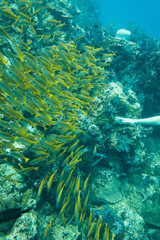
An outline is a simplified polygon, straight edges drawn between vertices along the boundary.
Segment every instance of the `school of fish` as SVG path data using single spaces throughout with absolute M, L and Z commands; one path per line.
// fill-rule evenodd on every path
M 90 174 L 86 179 L 82 181 L 78 166 L 83 160 L 84 149 L 80 139 L 86 133 L 80 129 L 79 122 L 79 114 L 86 114 L 95 95 L 99 95 L 104 86 L 105 72 L 102 61 L 97 56 L 102 49 L 84 45 L 79 48 L 75 45 L 84 35 L 76 39 L 76 41 L 71 40 L 69 41 L 65 40 L 65 32 L 62 31 L 67 23 L 55 19 L 53 8 L 48 2 L 41 1 L 22 0 L 2 1 L 0 3 L 0 115 L 0 149 L 1 163 L 5 161 L 12 165 L 16 172 L 31 177 L 33 174 L 41 179 L 37 195 L 40 196 L 45 187 L 50 194 L 55 194 L 56 200 L 56 208 L 59 209 L 59 215 L 62 220 L 64 225 L 66 225 L 65 215 L 69 213 L 73 214 L 80 231 L 87 214 L 90 191 L 88 185 Z M 88 239 L 99 239 L 103 219 L 93 220 L 91 210 L 88 225 Z M 52 223 L 52 215 L 51 219 L 44 234 L 44 240 L 48 236 Z M 13 173 L 3 177 L 1 184 L 8 180 L 12 180 Z M 109 240 L 109 230 L 106 225 L 103 239 Z M 26 202 L 32 187 L 28 192 L 24 199 L 24 205 Z M 112 233 L 112 240 L 116 237 Z M 83 192 L 83 200 L 80 193 Z

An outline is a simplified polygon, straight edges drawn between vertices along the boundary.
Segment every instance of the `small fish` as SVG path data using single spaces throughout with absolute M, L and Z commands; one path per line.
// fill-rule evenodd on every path
M 27 193 L 23 201 L 23 205 L 25 205 L 27 201 L 29 193 L 31 192 L 33 188 L 31 188 Z
M 63 169 L 59 177 L 59 182 L 61 182 L 65 176 L 65 171 Z
M 48 182 L 47 189 L 49 192 L 51 190 L 52 182 L 55 175 L 57 171 L 57 169 L 51 176 Z
M 40 142 L 38 140 L 34 139 L 30 139 L 26 137 L 19 137 L 15 140 L 18 142 L 24 145 L 30 146 L 32 144 L 37 144 Z
M 1 90 L 3 90 L 4 94 L 4 96 L 8 95 L 14 97 L 14 95 L 12 93 L 11 88 L 11 84 L 8 83 L 10 82 L 6 83 L 6 78 L 5 80 L 4 78 L 5 81 L 1 81 L 1 78 L 0 81 Z M 4 107 L 5 109 L 5 106 Z
M 7 140 L 8 141 L 14 141 L 18 138 L 14 136 L 13 136 L 10 134 L 4 131 L 1 131 L 0 129 L 0 137 L 2 142 Z
M 12 120 L 14 121 L 9 121 L 9 125 L 13 130 L 19 134 L 21 134 L 25 136 L 26 134 L 26 130 L 20 126 L 19 122 L 15 119 Z
M 85 218 L 86 212 L 83 213 L 83 209 L 82 208 L 81 214 L 79 219 L 78 228 L 79 232 L 81 229 Z
M 49 14 L 50 16 L 50 12 L 46 12 L 42 17 L 44 21 L 48 16 Z
M 80 147 L 75 150 L 75 153 L 80 152 L 80 149 L 85 147 L 83 146 L 85 145 L 81 145 Z M 83 153 L 82 152 L 82 154 L 83 154 Z
M 11 107 L 8 105 L 3 105 L 2 110 L 3 108 L 3 110 L 8 116 L 9 114 L 9 118 L 10 117 L 16 118 L 15 117 L 19 120 L 23 117 L 22 116 L 19 112 L 15 110 Z
M 11 42 L 9 39 L 9 42 L 13 50 L 16 54 L 17 56 L 20 60 L 22 63 L 24 60 L 24 58 L 25 54 L 24 56 L 21 50 L 15 41 L 12 40 Z
M 89 178 L 91 174 L 89 174 L 84 183 L 83 189 L 85 193 L 86 192 Z
M 27 111 L 32 115 L 35 115 L 37 118 L 40 114 L 28 104 L 26 102 L 22 102 L 24 103 L 21 103 L 22 108 Z
M 74 195 L 77 195 L 79 193 L 80 187 L 80 179 L 81 175 L 77 175 L 76 183 L 74 191 Z
M 102 159 L 102 157 L 98 159 L 91 164 L 92 167 L 97 165 Z
M 27 58 L 27 57 L 33 61 L 38 62 L 38 61 L 31 53 L 27 52 L 25 52 L 25 58 Z M 27 47 L 28 47 L 28 46 L 27 45 Z M 28 51 L 28 50 L 27 49 L 27 51 Z
M 60 76 L 59 77 L 57 73 L 55 80 L 56 79 L 59 84 L 64 87 L 68 89 L 69 88 L 69 84 L 68 86 L 64 79 Z
M 102 46 L 101 48 L 94 48 L 92 51 L 94 54 L 102 50 L 103 50 Z
M 64 180 L 64 179 L 61 181 L 60 181 L 57 187 L 56 193 L 58 194 L 60 191 L 62 187 Z
M 83 207 L 83 211 L 85 211 L 87 207 L 88 202 L 90 193 L 90 190 L 89 190 L 84 203 Z
M 5 56 L 0 52 L 0 63 L 6 66 L 6 65 L 8 62 Z
M 4 141 L 1 146 L 5 148 L 5 149 L 8 148 L 13 149 L 11 150 L 17 151 L 18 149 L 14 147 L 16 146 L 12 145 L 14 144 L 8 141 Z
M 7 9 L 1 8 L 0 10 L 2 13 L 4 15 L 11 18 L 20 18 L 18 16 L 14 14 L 8 6 L 7 5 Z
M 63 212 L 62 214 L 62 220 L 64 227 L 66 224 L 64 214 Z
M 29 8 L 32 4 L 31 0 L 30 2 L 27 1 L 29 0 L 24 0 L 22 1 L 21 0 L 17 1 L 18 5 L 23 5 L 25 5 L 21 8 L 20 11 L 23 11 L 25 13 Z M 28 3 L 27 5 L 26 5 L 23 4 Z
M 113 56 L 116 56 L 116 53 L 111 53 L 109 54 L 103 54 L 103 57 L 106 58 Z
M 18 171 L 20 173 L 25 173 L 33 170 L 36 171 L 40 168 L 38 167 L 26 167 L 28 168 L 24 168 Z
M 8 101 L 10 105 L 14 105 L 17 109 L 18 108 L 20 107 L 20 103 L 16 98 L 15 96 L 15 98 L 6 94 L 5 97 L 7 101 Z
M 112 233 L 112 239 L 110 240 L 114 240 L 116 235 L 117 234 Z
M 51 216 L 50 223 L 48 225 L 45 231 L 43 238 L 43 240 L 47 239 L 47 237 L 49 234 L 50 229 L 51 229 L 53 218 L 51 214 Z
M 12 89 L 13 96 L 15 96 L 15 98 L 19 100 L 21 102 L 25 102 L 26 101 L 25 98 L 24 91 L 19 87 L 15 88 L 17 89 Z
M 34 122 L 30 120 L 23 117 L 23 118 L 20 119 L 20 121 L 23 125 L 24 124 L 28 126 L 33 126 L 31 127 L 36 128 L 37 124 L 36 123 L 32 123 Z
M 30 21 L 31 21 L 31 17 L 30 17 L 26 14 L 25 14 L 22 12 L 18 12 L 18 14 L 22 17 L 20 18 L 26 19 Z
M 38 196 L 42 196 L 41 195 L 43 188 L 44 185 L 48 177 L 47 175 L 42 181 L 39 188 L 38 192 Z
M 65 186 L 64 184 L 60 191 L 58 195 L 57 194 L 56 203 L 56 208 L 58 208 L 60 204 L 62 196 L 63 190 Z
M 0 125 L 2 128 L 6 128 L 9 129 L 10 127 L 8 121 L 3 121 L 5 120 L 0 119 Z
M 32 164 L 40 162 L 45 159 L 49 156 L 49 154 L 46 156 L 42 156 L 34 159 L 30 161 L 30 164 Z
M 1 181 L 1 183 L 3 183 L 7 180 L 12 176 L 18 173 L 12 173 L 4 177 Z
M 39 116 L 39 118 L 44 120 L 46 124 L 53 124 L 56 122 L 52 121 L 52 120 L 51 116 L 46 112 L 43 110 L 44 111 L 39 110 L 38 112 Z
M 73 167 L 73 168 L 69 174 L 65 182 L 65 184 L 67 187 L 69 183 L 74 170 L 76 167 Z
M 72 140 L 76 138 L 76 134 L 72 135 L 68 135 L 70 134 L 66 135 L 58 135 L 58 139 L 63 140 Z
M 53 31 L 60 30 L 62 27 L 63 29 L 63 26 L 67 24 L 64 23 L 62 24 L 56 25 L 53 29 Z
M 45 24 L 48 25 L 55 25 L 59 23 L 61 23 L 61 21 L 57 21 L 56 19 L 50 19 L 46 21 Z
M 84 31 L 83 34 L 74 40 L 75 41 L 77 41 L 84 37 Z
M 102 223 L 102 219 L 99 219 L 97 224 L 96 228 L 95 232 L 96 230 L 95 235 L 94 239 L 96 240 L 99 240 L 100 231 Z
M 46 162 L 45 165 L 47 165 L 51 164 L 56 160 L 54 159 L 51 160 Z
M 19 23 L 21 26 L 33 26 L 35 23 L 28 20 L 22 19 L 24 20 L 20 20 Z
M 18 208 L 11 208 L 1 211 L 0 212 L 0 223 L 4 222 L 8 222 L 8 221 L 19 218 L 23 213 L 27 213 L 31 210 L 29 209 L 22 210 L 22 208 L 20 207 Z
M 32 16 L 33 16 L 38 13 L 41 9 L 42 8 L 38 8 L 38 9 L 34 11 L 31 15 Z
M 81 191 L 79 190 L 77 198 L 77 209 L 79 212 L 80 214 L 81 210 L 81 198 L 80 197 Z
M 109 233 L 108 224 L 105 224 L 105 229 L 104 236 L 104 240 L 109 240 Z
M 5 169 L 5 167 L 1 169 L 0 172 L 1 174 Z
M 77 205 L 77 200 L 75 203 L 75 208 L 74 215 L 76 224 L 78 224 L 79 220 L 79 213 Z
M 93 156 L 95 156 L 97 152 L 97 144 L 96 144 L 93 151 Z
M 90 214 L 88 224 L 88 228 L 90 228 L 92 220 L 92 209 L 90 207 Z
M 63 71 L 60 71 L 59 74 L 60 75 L 65 78 L 70 82 L 72 82 L 70 75 L 70 74 L 67 73 Z
M 67 194 L 73 193 L 72 192 L 72 190 L 75 184 L 75 178 L 72 180 L 71 181 L 69 185 L 67 190 Z
M 60 211 L 60 214 L 63 214 L 68 204 L 68 201 L 66 201 L 62 207 Z
M 77 159 L 73 161 L 73 160 L 70 161 L 64 169 L 65 170 L 69 171 L 74 167 L 80 162 L 82 161 L 82 158 L 78 159 Z
M 87 235 L 88 237 L 89 238 L 92 233 L 93 229 L 95 224 L 96 218 L 95 218 L 93 223 L 92 223 Z
M 28 26 L 30 27 L 30 31 L 31 31 L 30 37 L 34 38 L 35 34 L 36 36 L 36 31 L 34 27 L 33 26 L 33 25 Z
M 74 132 L 76 128 L 77 127 L 73 125 L 68 121 L 69 122 L 65 121 L 58 121 L 55 125 L 55 127 L 57 123 L 58 127 L 61 127 L 65 129 L 66 127 L 72 129 Z

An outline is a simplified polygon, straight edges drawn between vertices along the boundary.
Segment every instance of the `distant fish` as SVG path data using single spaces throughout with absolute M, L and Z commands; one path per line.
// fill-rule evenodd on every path
M 9 221 L 15 219 L 16 219 L 22 215 L 24 213 L 26 213 L 30 211 L 30 209 L 21 210 L 23 209 L 20 207 L 18 208 L 11 208 L 1 211 L 0 212 L 0 223 Z

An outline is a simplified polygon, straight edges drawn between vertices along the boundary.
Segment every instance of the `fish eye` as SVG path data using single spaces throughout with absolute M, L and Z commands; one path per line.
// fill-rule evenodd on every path
M 12 98 L 8 95 L 6 95 L 5 98 L 9 100 Z

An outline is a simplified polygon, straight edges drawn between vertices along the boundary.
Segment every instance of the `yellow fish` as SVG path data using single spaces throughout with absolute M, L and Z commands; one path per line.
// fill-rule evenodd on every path
M 47 188 L 49 192 L 51 190 L 52 182 L 55 175 L 57 171 L 57 169 L 51 176 L 48 182 Z

